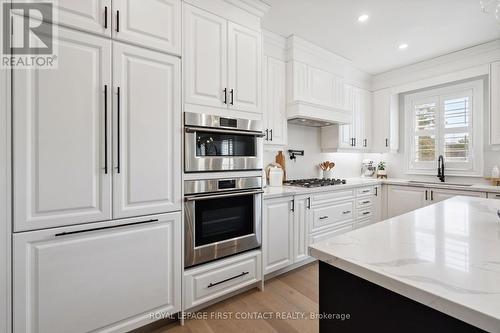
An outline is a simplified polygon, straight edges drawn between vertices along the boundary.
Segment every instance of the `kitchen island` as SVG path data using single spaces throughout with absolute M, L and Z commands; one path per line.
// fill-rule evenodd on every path
M 317 243 L 309 247 L 310 255 L 320 260 L 320 314 L 331 316 L 320 318 L 320 331 L 355 332 L 371 331 L 404 332 L 438 331 L 443 332 L 500 332 L 500 200 L 463 197 L 455 197 L 445 201 Z

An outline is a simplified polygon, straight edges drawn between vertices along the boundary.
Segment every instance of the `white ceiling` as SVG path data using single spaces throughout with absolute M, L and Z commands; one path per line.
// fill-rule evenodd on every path
M 375 74 L 399 67 L 500 38 L 500 26 L 491 15 L 487 15 L 481 12 L 478 0 L 264 0 L 272 6 L 270 10 L 263 20 L 263 28 L 287 37 L 294 34 L 353 61 L 354 65 L 371 74 Z M 365 13 L 370 15 L 368 21 L 363 24 L 358 23 L 358 16 Z M 409 46 L 405 51 L 400 51 L 397 46 L 406 42 Z

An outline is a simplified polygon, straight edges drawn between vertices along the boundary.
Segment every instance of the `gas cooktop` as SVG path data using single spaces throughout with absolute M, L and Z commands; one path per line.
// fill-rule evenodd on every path
M 314 178 L 310 179 L 306 179 L 290 180 L 284 182 L 285 185 L 303 187 L 310 188 L 328 186 L 332 186 L 337 185 L 346 184 L 346 180 L 344 179 L 323 179 Z

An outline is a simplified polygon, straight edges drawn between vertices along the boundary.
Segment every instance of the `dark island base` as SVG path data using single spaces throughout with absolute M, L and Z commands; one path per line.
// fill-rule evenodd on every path
M 386 333 L 395 332 L 399 333 L 422 332 L 450 332 L 457 333 L 486 332 L 478 328 L 405 297 L 337 268 L 320 261 L 319 266 L 319 306 L 320 314 L 340 314 L 349 315 L 349 319 L 342 320 L 338 315 L 336 319 L 325 319 L 320 317 L 320 333 L 334 332 L 339 333 L 382 332 Z

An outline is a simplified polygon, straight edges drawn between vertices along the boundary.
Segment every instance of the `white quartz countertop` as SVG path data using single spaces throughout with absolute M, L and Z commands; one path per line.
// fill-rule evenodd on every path
M 322 241 L 309 247 L 311 255 L 333 266 L 337 267 L 369 281 L 490 332 L 500 332 L 500 215 L 500 200 L 476 198 L 458 196 L 433 205 Z
M 340 185 L 310 188 L 304 188 L 295 186 L 267 187 L 264 190 L 263 199 L 269 199 L 279 197 L 289 196 L 330 191 L 335 191 L 343 189 L 381 184 L 407 186 L 417 187 L 436 188 L 455 190 L 466 191 L 500 193 L 500 186 L 494 186 L 482 184 L 473 184 L 469 186 L 465 186 L 447 183 L 418 182 L 414 182 L 410 180 L 400 179 L 386 179 L 382 180 L 373 178 L 349 178 L 346 185 Z

